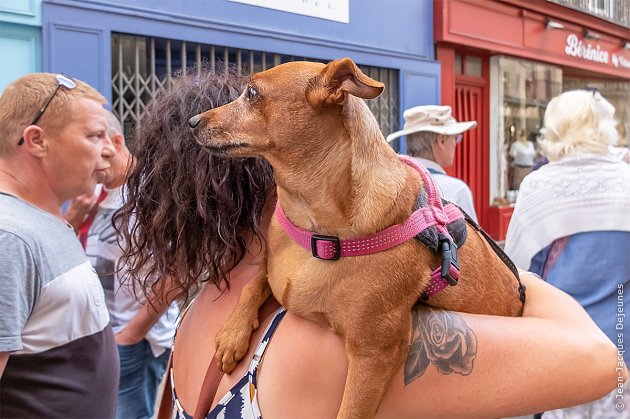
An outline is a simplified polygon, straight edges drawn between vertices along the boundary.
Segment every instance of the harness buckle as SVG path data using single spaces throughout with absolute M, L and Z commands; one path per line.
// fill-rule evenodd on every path
M 324 260 L 339 260 L 341 251 L 340 240 L 339 238 L 334 236 L 320 235 L 313 234 L 311 237 L 311 245 L 312 255 L 316 258 Z M 329 258 L 322 257 L 318 254 L 317 243 L 318 241 L 322 241 L 329 242 L 333 244 L 333 256 Z
M 438 236 L 439 246 L 441 253 L 442 260 L 441 271 L 441 277 L 448 282 L 449 286 L 454 286 L 458 284 L 458 277 L 454 277 L 451 273 L 451 267 L 454 267 L 459 273 L 459 264 L 457 254 L 457 247 L 451 238 L 441 233 Z

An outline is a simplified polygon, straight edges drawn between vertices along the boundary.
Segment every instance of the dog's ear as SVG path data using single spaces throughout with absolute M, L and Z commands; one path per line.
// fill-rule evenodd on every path
M 329 63 L 318 77 L 314 78 L 310 83 L 306 93 L 307 99 L 312 106 L 325 106 L 335 104 L 341 104 L 345 99 L 347 93 L 363 99 L 373 99 L 380 95 L 384 89 L 384 84 L 365 75 L 351 59 L 347 58 L 343 58 Z

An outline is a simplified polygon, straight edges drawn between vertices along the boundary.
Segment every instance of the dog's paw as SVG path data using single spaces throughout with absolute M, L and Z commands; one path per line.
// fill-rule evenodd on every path
M 215 342 L 216 346 L 215 359 L 218 364 L 220 370 L 226 373 L 230 373 L 236 366 L 239 361 L 244 357 L 248 350 L 250 337 L 252 333 L 258 326 L 258 321 L 257 319 L 245 327 L 241 327 L 235 328 L 223 326 L 216 336 Z

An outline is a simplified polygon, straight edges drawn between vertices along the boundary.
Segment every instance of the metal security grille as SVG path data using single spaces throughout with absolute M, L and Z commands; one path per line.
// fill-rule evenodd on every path
M 112 34 L 112 111 L 116 114 L 123 124 L 125 132 L 129 132 L 132 127 L 141 122 L 142 114 L 151 100 L 160 90 L 169 88 L 173 72 L 179 70 L 183 72 L 199 71 L 201 63 L 208 63 L 213 72 L 218 62 L 234 66 L 239 74 L 250 74 L 268 69 L 285 62 L 303 60 L 325 62 L 317 59 L 290 56 L 250 50 L 246 50 L 166 39 L 122 34 Z M 366 102 L 377 119 L 385 136 L 399 128 L 399 79 L 398 70 L 359 65 L 365 74 L 385 84 L 385 91 L 379 98 Z

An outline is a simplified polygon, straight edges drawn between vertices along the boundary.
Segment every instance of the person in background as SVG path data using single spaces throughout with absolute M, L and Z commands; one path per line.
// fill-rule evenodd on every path
M 122 282 L 125 272 L 125 266 L 117 264 L 122 251 L 119 245 L 117 232 L 112 222 L 112 217 L 115 211 L 122 206 L 124 199 L 124 184 L 127 172 L 133 164 L 133 158 L 127 147 L 120 122 L 111 112 L 107 111 L 108 134 L 116 151 L 105 174 L 103 189 L 106 193 L 105 197 L 97 206 L 87 237 L 86 252 L 99 277 L 105 292 L 105 301 L 108 309 L 120 359 L 120 384 L 115 418 L 124 419 L 152 418 L 157 390 L 165 372 L 178 315 L 178 309 L 175 303 L 169 305 L 168 298 L 155 298 L 153 294 L 147 299 Z
M 576 298 L 595 322 L 618 347 L 620 362 L 630 360 L 630 351 L 626 352 L 624 348 L 630 338 L 618 316 L 618 307 L 630 307 L 630 216 L 630 166 L 609 152 L 609 145 L 616 143 L 618 137 L 613 107 L 598 91 L 576 90 L 563 93 L 550 101 L 544 116 L 544 139 L 539 142 L 550 162 L 524 178 L 507 232 L 505 250 L 517 265 L 539 274 L 548 282 Z M 615 391 L 599 401 L 561 411 L 546 412 L 542 418 L 580 417 L 597 418 L 630 417 L 629 410 L 621 411 L 615 407 L 619 394 Z M 620 386 L 625 385 L 620 375 Z
M 172 380 L 164 395 L 177 397 L 175 403 L 166 409 L 168 417 L 205 417 L 204 400 L 212 410 L 210 417 L 325 418 L 337 416 L 346 377 L 347 363 L 342 340 L 331 331 L 282 309 L 261 321 L 247 353 L 231 374 L 221 377 L 215 399 L 205 397 L 204 377 L 214 364 L 215 334 L 234 308 L 244 285 L 258 274 L 265 259 L 264 248 L 265 238 L 276 200 L 271 166 L 261 159 L 227 158 L 209 154 L 196 143 L 187 121 L 196 114 L 236 99 L 248 81 L 217 70 L 216 75 L 197 67 L 172 79 L 172 90 L 160 93 L 148 108 L 131 144 L 136 163 L 128 178 L 127 202 L 115 216 L 116 224 L 129 225 L 122 259 L 127 264 L 129 277 L 149 290 L 162 287 L 161 276 L 171 275 L 181 297 L 202 286 L 182 320 L 173 345 Z M 419 304 L 413 311 L 412 342 L 406 364 L 396 373 L 376 416 L 392 418 L 417 417 L 480 418 L 514 416 L 548 408 L 566 406 L 598 398 L 616 385 L 616 349 L 570 297 L 526 273 L 521 276 L 529 289 L 522 318 L 484 316 L 435 310 Z M 454 395 L 448 403 L 444 403 L 444 395 Z M 556 350 L 560 341 L 564 350 Z
M 457 205 L 477 223 L 477 217 L 473 202 L 472 192 L 466 183 L 461 180 L 446 174 L 444 167 L 452 166 L 455 156 L 455 147 L 463 139 L 462 134 L 477 126 L 475 121 L 458 122 L 452 115 L 451 107 L 447 106 L 426 105 L 428 106 L 417 106 L 406 110 L 403 115 L 405 121 L 403 130 L 392 133 L 387 138 L 388 143 L 401 136 L 407 136 L 407 153 L 432 173 L 440 188 L 443 198 Z
M 516 140 L 511 145 L 508 153 L 511 159 L 510 184 L 509 189 L 514 190 L 518 190 L 523 178 L 533 170 L 536 154 L 536 150 L 533 142 L 528 140 L 525 130 L 521 130 L 518 135 Z
M 62 209 L 65 220 L 72 226 L 84 249 L 87 243 L 87 237 L 89 229 L 93 221 L 98 205 L 105 198 L 107 193 L 102 184 L 97 184 L 95 190 L 87 194 L 84 194 L 74 198 L 70 201 L 63 204 Z
M 61 74 L 33 73 L 20 78 L 8 85 L 0 98 L 0 267 L 0 418 L 44 417 L 109 418 L 114 417 L 119 373 L 119 359 L 100 282 L 74 233 L 61 214 L 62 203 L 76 196 L 92 191 L 98 182 L 103 181 L 115 152 L 108 134 L 104 97 L 89 85 Z

